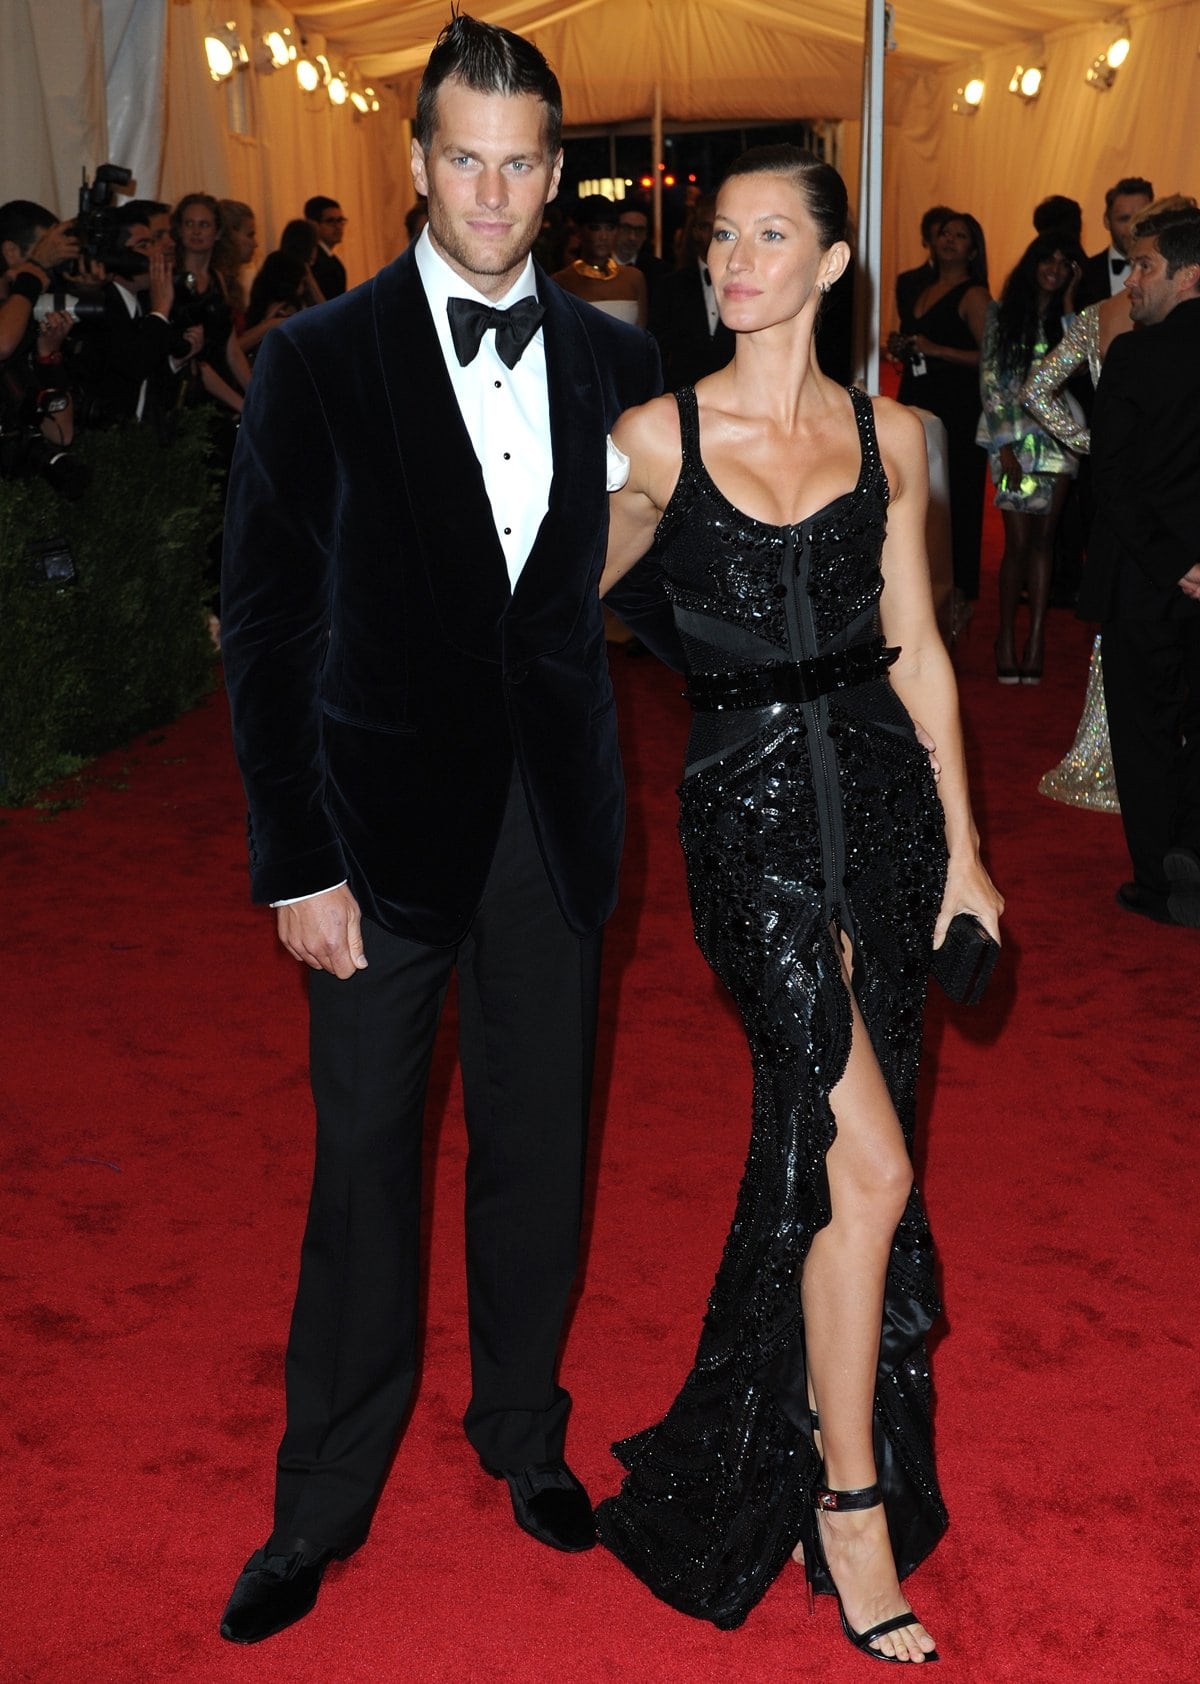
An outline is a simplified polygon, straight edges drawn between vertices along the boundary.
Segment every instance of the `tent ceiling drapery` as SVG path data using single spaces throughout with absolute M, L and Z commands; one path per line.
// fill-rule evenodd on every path
M 555 65 L 562 80 L 567 126 L 620 122 L 648 115 L 656 83 L 661 85 L 664 115 L 678 121 L 711 118 L 857 117 L 860 109 L 864 0 L 822 0 L 818 6 L 786 0 L 475 0 L 474 14 L 532 37 Z M 897 0 L 893 66 L 917 72 L 1077 24 L 1103 25 L 1114 16 L 1114 0 L 1013 0 L 1001 7 L 988 0 Z M 400 7 L 390 0 L 320 0 L 294 7 L 301 26 L 317 32 L 372 80 L 389 80 L 409 105 L 430 46 L 448 16 L 448 0 L 422 0 Z
M 404 245 L 403 214 L 412 200 L 407 129 L 420 68 L 451 7 L 446 0 L 0 0 L 0 197 L 33 197 L 69 213 L 81 173 L 110 157 L 136 166 L 140 190 L 168 199 L 202 186 L 255 207 L 265 248 L 312 191 L 336 193 L 352 218 L 344 252 L 352 280 L 362 280 Z M 1124 174 L 1147 174 L 1161 190 L 1200 191 L 1190 115 L 1200 75 L 1200 0 L 896 0 L 895 51 L 887 56 L 880 293 L 887 299 L 893 272 L 919 258 L 916 230 L 922 209 L 936 201 L 971 209 L 984 221 L 996 285 L 1029 239 L 1029 209 L 1048 192 L 1067 192 L 1083 202 L 1088 250 L 1103 245 L 1103 189 Z M 831 118 L 838 162 L 855 194 L 866 0 L 465 0 L 476 14 L 532 35 L 560 73 L 569 127 L 647 124 L 659 87 L 667 125 Z M 366 119 L 299 92 L 294 76 L 247 70 L 239 88 L 213 85 L 204 60 L 203 35 L 214 18 L 234 20 L 244 42 L 286 23 L 380 90 L 381 111 Z M 1099 95 L 1085 85 L 1082 71 L 1106 45 L 1121 12 L 1132 24 L 1133 51 L 1111 91 Z M 1029 106 L 1003 92 L 1015 62 L 1033 57 L 1048 68 L 1041 98 Z M 987 75 L 988 97 L 970 120 L 951 114 L 955 87 L 977 69 Z M 234 93 L 242 95 L 243 120 L 234 122 Z

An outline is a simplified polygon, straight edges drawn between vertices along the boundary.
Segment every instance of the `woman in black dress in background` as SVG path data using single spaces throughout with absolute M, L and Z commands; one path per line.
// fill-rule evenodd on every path
M 921 407 L 940 417 L 946 427 L 952 552 L 957 615 L 961 624 L 963 605 L 978 598 L 985 458 L 974 439 L 981 409 L 979 390 L 980 354 L 989 302 L 986 255 L 982 229 L 973 216 L 953 212 L 941 225 L 933 243 L 934 275 L 915 301 L 911 318 L 903 320 L 891 346 L 906 361 L 898 395 L 900 403 Z
M 953 674 L 934 620 L 923 538 L 928 479 L 921 426 L 898 405 L 838 387 L 818 370 L 811 348 L 819 300 L 845 267 L 845 191 L 837 172 L 787 145 L 747 152 L 722 187 L 708 260 L 723 317 L 738 337 L 729 368 L 622 416 L 613 441 L 629 458 L 628 482 L 614 499 L 606 589 L 654 539 L 687 653 L 695 719 L 681 794 L 681 832 L 698 944 L 740 1008 L 755 1071 L 748 1165 L 692 1372 L 664 1421 L 617 1447 L 629 1471 L 620 1494 L 598 1508 L 601 1539 L 666 1602 L 726 1628 L 740 1623 L 800 1543 L 815 1588 L 837 1593 L 847 1636 L 873 1658 L 921 1663 L 934 1649 L 898 1584 L 934 1545 L 946 1522 L 932 1462 L 925 1334 L 938 1311 L 931 1243 L 910 1163 L 921 1020 L 930 956 L 955 912 L 970 909 L 996 934 L 1002 903 L 982 866 L 968 800 Z M 931 730 L 942 762 L 940 799 L 913 717 Z

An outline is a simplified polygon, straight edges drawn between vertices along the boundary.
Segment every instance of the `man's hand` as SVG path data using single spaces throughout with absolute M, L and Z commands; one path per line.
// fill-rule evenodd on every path
M 361 934 L 361 916 L 357 902 L 347 886 L 343 885 L 304 900 L 277 908 L 277 927 L 280 940 L 290 954 L 315 970 L 325 970 L 343 980 L 367 966 Z
M 190 348 L 185 355 L 176 359 L 176 364 L 180 367 L 199 353 L 203 346 L 204 340 L 204 330 L 202 325 L 197 324 L 184 330 L 183 337 Z
M 49 270 L 70 259 L 77 258 L 79 253 L 79 245 L 74 233 L 74 223 L 63 221 L 44 231 L 32 246 L 28 255 L 29 260 L 44 269 Z
M 1179 581 L 1179 587 L 1186 595 L 1194 600 L 1200 601 L 1200 563 L 1191 568 Z
M 151 313 L 169 317 L 174 301 L 174 290 L 172 261 L 163 245 L 157 245 L 148 254 L 149 276 L 148 305 Z
M 941 769 L 934 740 L 918 722 L 914 720 L 914 729 L 917 740 L 927 753 L 931 770 L 936 783 L 940 779 Z
M 39 358 L 47 358 L 56 357 L 69 333 L 75 325 L 75 317 L 67 310 L 49 312 L 39 324 L 36 342 L 37 354 Z

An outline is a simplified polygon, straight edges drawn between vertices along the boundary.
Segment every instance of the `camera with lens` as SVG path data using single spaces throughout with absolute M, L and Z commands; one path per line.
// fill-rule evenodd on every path
M 100 306 L 66 293 L 66 284 L 76 265 L 96 261 L 111 275 L 130 280 L 148 272 L 148 260 L 144 254 L 128 250 L 119 239 L 114 201 L 114 188 L 127 186 L 133 177 L 130 168 L 106 162 L 98 167 L 90 185 L 85 175 L 79 193 L 78 211 L 70 229 L 79 243 L 79 258 L 52 271 L 49 297 L 64 296 L 69 302 L 48 304 L 45 309 L 68 308 L 79 319 L 103 313 Z

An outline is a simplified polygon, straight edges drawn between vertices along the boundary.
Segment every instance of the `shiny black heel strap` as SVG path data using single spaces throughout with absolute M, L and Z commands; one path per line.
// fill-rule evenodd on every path
M 883 675 L 899 656 L 899 649 L 886 647 L 881 636 L 868 642 L 799 662 L 778 662 L 726 673 L 692 673 L 684 694 L 697 711 L 761 708 L 778 703 L 806 703 L 830 692 L 868 682 Z
M 883 1502 L 881 1487 L 877 1483 L 865 1488 L 840 1491 L 821 1486 L 816 1487 L 814 1493 L 814 1505 L 821 1510 L 838 1512 L 864 1510 L 877 1506 Z

